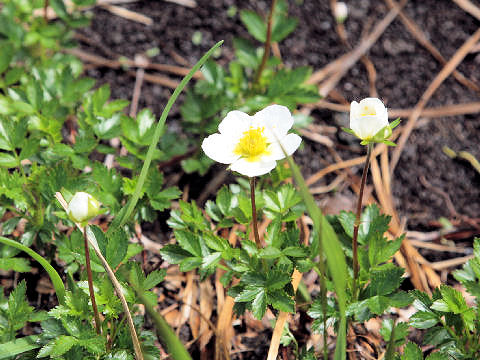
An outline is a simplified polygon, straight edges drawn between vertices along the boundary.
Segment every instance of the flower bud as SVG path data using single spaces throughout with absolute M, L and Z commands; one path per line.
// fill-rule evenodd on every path
M 347 5 L 343 2 L 336 2 L 334 9 L 334 16 L 336 21 L 341 24 L 342 23 L 345 21 L 348 15 L 348 9 Z
M 389 125 L 387 109 L 381 101 L 377 98 L 365 98 L 358 103 L 354 100 L 351 104 L 350 113 L 350 128 L 357 137 L 366 142 L 381 142 L 391 135 L 391 129 Z M 385 129 L 385 133 L 378 133 L 383 129 Z
M 91 219 L 99 214 L 100 210 L 100 204 L 94 197 L 89 194 L 85 192 L 77 192 L 70 201 L 68 205 L 67 213 L 73 222 L 83 223 Z

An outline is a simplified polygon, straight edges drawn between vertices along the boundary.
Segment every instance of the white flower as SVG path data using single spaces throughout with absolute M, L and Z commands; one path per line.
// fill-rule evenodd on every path
M 387 109 L 378 98 L 365 98 L 358 103 L 354 100 L 351 104 L 350 113 L 350 127 L 357 137 L 363 140 L 369 141 L 382 129 L 389 126 Z M 391 129 L 387 128 L 383 137 L 388 137 L 391 133 Z
M 87 193 L 83 192 L 77 192 L 70 201 L 68 205 L 67 213 L 72 220 L 79 223 L 82 223 L 98 215 L 99 214 L 100 204 L 94 197 Z
M 348 9 L 347 5 L 343 2 L 336 2 L 334 9 L 334 16 L 337 22 L 339 23 L 343 23 L 346 19 L 348 15 Z
M 289 156 L 300 146 L 301 139 L 298 135 L 288 132 L 294 121 L 290 111 L 285 106 L 277 105 L 271 105 L 251 116 L 241 111 L 230 111 L 219 125 L 219 133 L 211 135 L 203 140 L 202 148 L 206 155 L 215 161 L 225 164 L 230 164 L 230 169 L 250 177 L 259 176 L 267 173 L 274 169 L 277 161 L 285 157 L 282 147 Z

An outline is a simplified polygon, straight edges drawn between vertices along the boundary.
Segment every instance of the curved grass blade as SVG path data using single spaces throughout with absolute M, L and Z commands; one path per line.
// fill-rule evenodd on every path
M 314 198 L 310 193 L 303 177 L 290 155 L 286 157 L 292 172 L 292 174 L 312 220 L 315 228 L 320 236 L 320 240 L 326 256 L 327 261 L 336 291 L 340 314 L 340 325 L 337 337 L 337 341 L 335 353 L 335 360 L 341 360 L 346 358 L 346 299 L 347 277 L 347 269 L 345 257 L 341 249 L 341 245 L 332 227 L 315 202 Z
M 41 345 L 37 344 L 37 340 L 41 337 L 38 335 L 33 335 L 31 336 L 23 337 L 1 344 L 0 345 L 0 360 L 13 358 L 15 356 L 34 349 L 41 347 Z
M 40 255 L 33 250 L 16 241 L 0 236 L 0 243 L 17 248 L 18 249 L 25 252 L 41 264 L 48 274 L 51 280 L 57 296 L 59 303 L 63 305 L 65 304 L 65 288 L 61 278 L 55 269 L 51 266 L 49 262 Z
M 150 145 L 148 149 L 146 157 L 137 182 L 135 190 L 131 198 L 126 205 L 110 225 L 109 230 L 113 230 L 124 225 L 132 213 L 139 199 L 148 171 L 156 147 L 164 128 L 165 122 L 171 108 L 179 95 L 193 76 L 217 48 L 223 44 L 223 39 L 214 45 L 210 50 L 205 53 L 202 57 L 193 67 L 190 71 L 183 79 L 173 93 L 164 109 L 158 122 Z

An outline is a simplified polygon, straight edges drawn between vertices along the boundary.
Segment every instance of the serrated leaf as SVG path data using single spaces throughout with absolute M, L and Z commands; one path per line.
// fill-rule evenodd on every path
M 411 342 L 410 342 L 405 346 L 404 353 L 401 357 L 401 360 L 423 360 L 423 353 L 421 349 L 415 343 Z
M 261 18 L 258 14 L 252 11 L 246 10 L 242 10 L 240 13 L 240 18 L 250 34 L 257 40 L 261 42 L 265 42 L 266 38 L 267 26 L 265 20 Z
M 286 284 L 291 282 L 291 278 L 287 273 L 278 271 L 272 271 L 267 273 L 267 279 L 265 285 L 265 287 L 269 290 L 275 290 L 282 289 Z
M 185 230 L 175 230 L 174 232 L 176 240 L 181 247 L 192 254 L 196 256 L 202 256 L 202 252 L 200 246 L 198 236 L 189 231 Z
M 8 271 L 8 270 L 12 270 L 16 272 L 30 272 L 31 268 L 28 259 L 22 258 L 0 258 L 0 269 Z
M 438 323 L 439 320 L 436 314 L 432 312 L 418 311 L 410 317 L 410 325 L 416 328 L 422 329 L 426 329 L 430 328 L 434 326 Z
M 128 244 L 128 239 L 127 235 L 123 229 L 120 228 L 108 235 L 108 241 L 106 249 L 106 257 L 107 261 L 112 268 L 116 268 L 121 262 L 124 258 L 127 252 Z
M 457 290 L 449 286 L 441 284 L 440 291 L 444 302 L 447 306 L 449 310 L 456 314 L 460 314 L 470 309 L 469 308 L 462 294 Z M 442 311 L 444 310 L 439 310 Z
M 267 305 L 267 296 L 264 289 L 261 289 L 260 291 L 255 298 L 252 303 L 252 312 L 255 318 L 259 319 L 260 321 L 263 317 L 266 311 Z
M 206 256 L 203 258 L 202 267 L 204 268 L 208 268 L 216 265 L 221 259 L 222 253 L 218 252 L 215 252 L 211 254 Z
M 156 286 L 161 282 L 162 282 L 166 274 L 166 269 L 161 269 L 163 270 L 155 270 L 148 274 L 143 284 L 144 291 L 152 288 Z
M 295 311 L 295 301 L 287 294 L 283 291 L 276 291 L 272 293 L 269 292 L 269 300 L 274 308 L 281 311 L 285 312 L 294 313 Z
M 200 267 L 203 261 L 203 258 L 199 257 L 188 257 L 181 261 L 179 265 L 180 271 L 185 272 L 187 272 L 197 268 Z
M 160 253 L 163 259 L 166 261 L 171 264 L 178 264 L 186 258 L 191 256 L 191 253 L 190 253 L 185 250 L 180 246 L 176 244 L 169 244 L 160 249 Z
M 371 281 L 367 288 L 370 296 L 379 295 L 385 295 L 389 294 L 398 288 L 403 281 L 403 277 L 404 269 L 398 267 L 391 263 L 388 263 L 384 265 L 376 268 L 371 271 L 370 275 Z
M 263 287 L 248 287 L 241 291 L 235 298 L 235 302 L 249 302 L 256 298 L 256 297 L 259 293 L 263 291 Z

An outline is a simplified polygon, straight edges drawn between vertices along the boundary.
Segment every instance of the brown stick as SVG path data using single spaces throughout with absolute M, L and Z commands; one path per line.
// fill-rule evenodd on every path
M 421 111 L 420 115 L 421 117 L 430 118 L 452 116 L 480 113 L 480 102 L 471 102 L 469 103 L 457 104 L 437 107 L 425 108 Z M 340 112 L 348 112 L 350 108 L 350 105 L 339 104 L 330 102 L 323 100 L 321 100 L 312 106 Z M 410 116 L 414 110 L 412 107 L 407 109 L 388 109 L 389 118 L 396 118 L 400 117 L 402 118 Z
M 265 67 L 265 66 L 270 54 L 271 40 L 272 27 L 273 19 L 273 15 L 275 8 L 276 4 L 276 0 L 272 0 L 272 2 L 270 12 L 268 18 L 267 28 L 266 41 L 264 47 L 264 52 L 262 58 L 261 63 L 256 73 L 253 83 L 253 85 L 257 85 L 261 77 L 261 75 Z

